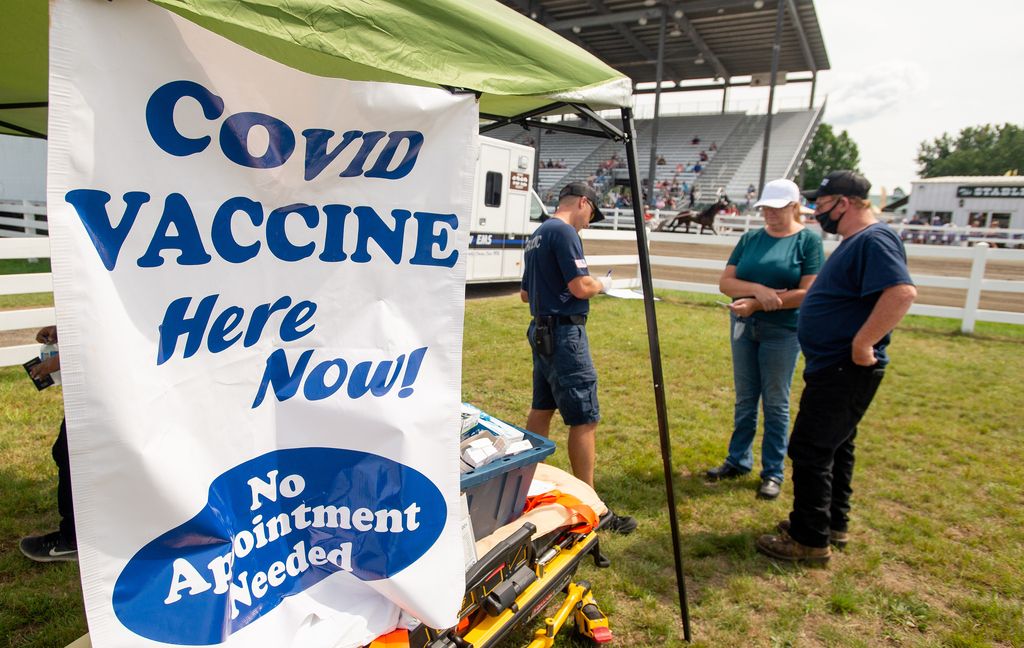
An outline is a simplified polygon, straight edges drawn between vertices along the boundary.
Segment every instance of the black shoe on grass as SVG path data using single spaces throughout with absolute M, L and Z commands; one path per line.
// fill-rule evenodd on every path
M 725 461 L 721 466 L 710 469 L 706 471 L 705 476 L 707 480 L 712 482 L 721 480 L 738 478 L 746 475 L 748 471 L 745 471 L 732 465 Z
M 19 547 L 22 553 L 30 559 L 39 562 L 74 561 L 78 560 L 77 546 L 75 542 L 69 542 L 63 539 L 59 530 L 45 535 L 24 537 L 20 542 Z
M 609 511 L 601 520 L 597 530 L 608 530 L 623 535 L 629 535 L 637 528 L 638 524 L 634 518 L 629 516 L 621 516 Z

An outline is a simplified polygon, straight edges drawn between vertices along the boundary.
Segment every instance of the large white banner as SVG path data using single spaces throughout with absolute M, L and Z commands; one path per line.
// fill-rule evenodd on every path
M 51 6 L 49 165 L 48 194 L 57 314 L 84 595 L 93 645 L 99 648 L 169 645 L 286 646 L 356 646 L 394 627 L 401 607 L 436 628 L 454 624 L 464 587 L 458 520 L 458 443 L 465 259 L 478 115 L 474 97 L 432 89 L 314 77 L 275 63 L 142 0 L 55 0 Z

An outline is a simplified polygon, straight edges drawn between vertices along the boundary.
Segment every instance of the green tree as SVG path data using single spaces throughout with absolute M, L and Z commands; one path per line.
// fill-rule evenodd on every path
M 917 158 L 921 178 L 960 175 L 1002 175 L 1010 171 L 1024 169 L 1024 129 L 1014 124 L 1007 123 L 998 127 L 990 124 L 964 128 L 955 139 L 947 133 L 935 139 L 921 143 Z
M 801 172 L 801 184 L 803 189 L 813 189 L 818 187 L 825 175 L 831 171 L 839 169 L 847 169 L 859 172 L 859 148 L 845 129 L 837 135 L 830 124 L 821 123 L 809 148 Z

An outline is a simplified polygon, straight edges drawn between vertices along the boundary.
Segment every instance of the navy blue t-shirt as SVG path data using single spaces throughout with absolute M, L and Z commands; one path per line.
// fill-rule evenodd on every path
M 825 263 L 801 304 L 798 321 L 798 339 L 806 360 L 806 373 L 815 372 L 851 358 L 853 338 L 866 321 L 884 290 L 895 285 L 913 284 L 907 266 L 905 249 L 898 236 L 884 223 L 876 223 L 843 240 Z M 884 367 L 888 362 L 886 348 L 890 340 L 890 331 L 874 347 L 879 366 Z
M 589 310 L 589 300 L 575 298 L 569 290 L 568 283 L 577 277 L 590 275 L 579 235 L 573 227 L 558 218 L 551 218 L 544 222 L 528 240 L 525 250 L 525 268 L 521 286 L 528 294 L 531 314 L 535 316 L 564 315 L 578 315 L 587 314 Z

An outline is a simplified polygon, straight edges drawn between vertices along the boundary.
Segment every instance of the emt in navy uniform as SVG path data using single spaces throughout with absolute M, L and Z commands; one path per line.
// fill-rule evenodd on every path
M 528 337 L 533 357 L 533 398 L 526 425 L 529 431 L 548 437 L 554 411 L 558 409 L 568 429 L 568 452 L 573 474 L 593 488 L 594 482 L 596 431 L 600 419 L 597 392 L 597 376 L 590 354 L 586 328 L 590 298 L 610 288 L 611 278 L 598 279 L 590 276 L 579 233 L 591 224 L 603 220 L 595 190 L 585 183 L 574 181 L 561 190 L 555 213 L 538 228 L 526 245 L 524 274 L 521 286 L 521 299 L 529 304 L 533 318 L 528 328 Z M 638 525 L 633 518 L 610 513 L 600 526 L 623 534 L 631 533 Z
M 815 217 L 824 232 L 841 234 L 842 240 L 822 268 L 800 306 L 797 336 L 806 360 L 804 376 L 805 385 L 789 445 L 794 495 L 793 507 L 788 519 L 778 523 L 778 534 L 763 535 L 756 540 L 757 550 L 779 560 L 827 563 L 831 555 L 830 544 L 842 549 L 847 543 L 855 442 L 858 424 L 866 412 L 884 376 L 891 333 L 912 305 L 917 293 L 907 267 L 906 253 L 898 234 L 874 217 L 867 197 L 871 184 L 855 171 L 841 170 L 826 175 L 818 189 L 802 193 L 807 199 L 816 202 Z

